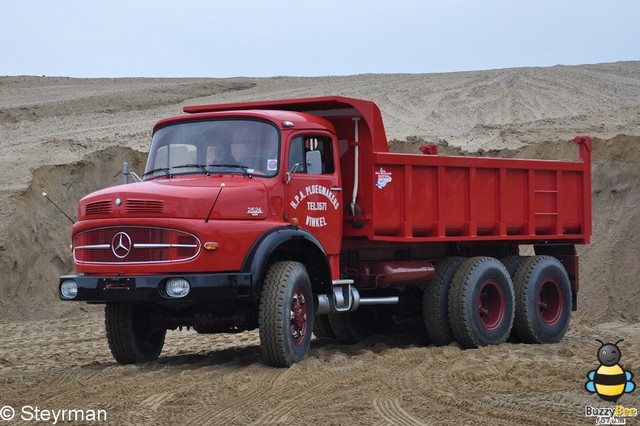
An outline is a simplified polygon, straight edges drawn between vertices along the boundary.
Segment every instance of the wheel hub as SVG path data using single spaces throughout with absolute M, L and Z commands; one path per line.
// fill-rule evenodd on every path
M 548 277 L 543 283 L 540 288 L 538 295 L 538 313 L 546 325 L 554 325 L 559 319 L 562 312 L 563 299 L 559 284 L 554 278 Z
M 505 297 L 501 287 L 495 280 L 487 280 L 482 285 L 478 294 L 477 303 L 477 311 L 479 316 L 480 322 L 484 328 L 490 331 L 499 327 L 505 315 Z
M 308 322 L 309 306 L 304 295 L 301 290 L 296 290 L 292 298 L 290 314 L 290 329 L 294 344 L 299 345 L 301 344 L 307 332 Z

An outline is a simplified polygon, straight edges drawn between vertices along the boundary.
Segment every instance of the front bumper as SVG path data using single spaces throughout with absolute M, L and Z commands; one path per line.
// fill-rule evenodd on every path
M 126 302 L 154 302 L 165 305 L 186 305 L 233 299 L 249 299 L 252 294 L 252 281 L 250 273 L 218 273 L 214 274 L 192 274 L 170 275 L 136 276 L 105 276 L 83 275 L 69 275 L 61 276 L 59 280 L 59 298 L 64 301 L 83 301 L 91 303 Z M 168 296 L 165 291 L 165 283 L 171 278 L 185 278 L 190 284 L 190 291 L 184 298 L 173 298 Z M 60 289 L 61 283 L 66 280 L 72 280 L 76 282 L 78 287 L 77 296 L 71 299 L 63 298 Z

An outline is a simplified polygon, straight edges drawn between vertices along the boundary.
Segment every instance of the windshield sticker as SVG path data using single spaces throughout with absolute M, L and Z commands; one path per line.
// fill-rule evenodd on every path
M 380 170 L 375 172 L 375 173 L 377 177 L 377 182 L 375 186 L 379 189 L 383 189 L 386 185 L 392 181 L 392 173 L 386 171 L 381 167 L 380 166 Z
M 267 170 L 270 171 L 276 171 L 277 169 L 278 162 L 277 159 L 268 159 L 267 164 Z

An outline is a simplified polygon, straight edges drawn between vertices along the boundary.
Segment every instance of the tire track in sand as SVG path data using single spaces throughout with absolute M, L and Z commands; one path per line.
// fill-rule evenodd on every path
M 384 419 L 393 425 L 406 426 L 424 426 L 428 424 L 414 417 L 409 413 L 403 409 L 398 399 L 397 398 L 391 399 L 383 399 L 377 398 L 373 400 L 373 406 L 376 412 Z
M 259 418 L 252 424 L 256 426 L 270 424 L 290 424 L 295 423 L 292 416 L 295 412 L 300 410 L 300 407 L 310 407 L 312 403 L 317 407 L 330 406 L 328 402 L 334 399 L 336 395 L 336 386 L 335 382 L 322 380 L 318 378 L 317 380 L 325 383 L 321 385 L 316 385 L 306 388 L 308 390 L 284 402 L 277 405 Z M 328 373 L 325 377 L 329 377 Z
M 257 382 L 257 386 L 251 388 L 251 390 L 239 396 L 230 396 L 226 399 L 209 404 L 199 406 L 200 409 L 196 415 L 192 417 L 188 417 L 184 419 L 184 424 L 205 425 L 231 424 L 240 420 L 247 412 L 241 408 L 253 405 L 258 401 L 267 393 L 272 390 L 276 382 L 283 375 L 283 370 L 279 369 L 271 368 L 260 365 L 254 364 L 255 368 L 261 370 L 252 375 Z

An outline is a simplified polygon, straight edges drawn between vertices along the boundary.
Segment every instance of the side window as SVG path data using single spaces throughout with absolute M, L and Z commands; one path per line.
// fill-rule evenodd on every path
M 299 136 L 294 138 L 291 142 L 289 153 L 289 159 L 288 170 L 291 171 L 297 163 L 298 165 L 295 170 L 295 173 L 306 173 L 306 168 L 304 156 L 305 152 L 304 147 L 304 141 L 303 137 Z
M 320 151 L 322 160 L 322 174 L 330 174 L 334 172 L 334 162 L 332 144 L 331 138 L 324 136 L 316 136 L 310 135 L 308 136 L 299 136 L 294 138 L 291 142 L 289 153 L 289 159 L 288 170 L 292 170 L 293 166 L 297 163 L 296 173 L 307 173 L 305 159 L 306 152 L 314 150 Z

